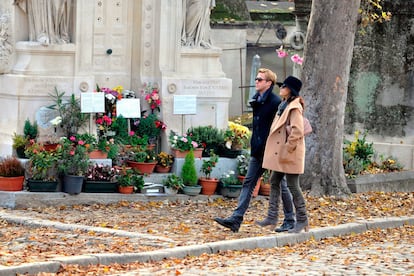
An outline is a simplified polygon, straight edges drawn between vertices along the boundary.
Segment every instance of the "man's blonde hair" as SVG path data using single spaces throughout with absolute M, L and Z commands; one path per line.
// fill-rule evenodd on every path
M 273 85 L 276 84 L 277 76 L 274 72 L 269 69 L 265 68 L 261 68 L 257 71 L 260 73 L 264 73 L 265 75 L 266 80 L 271 81 Z

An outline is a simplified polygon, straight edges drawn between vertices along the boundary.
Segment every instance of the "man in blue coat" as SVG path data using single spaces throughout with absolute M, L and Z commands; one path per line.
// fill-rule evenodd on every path
M 275 73 L 268 69 L 264 68 L 260 68 L 255 79 L 255 87 L 257 92 L 249 102 L 253 110 L 253 127 L 251 141 L 251 150 L 248 171 L 245 178 L 237 207 L 229 218 L 213 218 L 216 222 L 225 227 L 230 229 L 237 233 L 243 220 L 243 217 L 249 206 L 252 194 L 258 180 L 262 175 L 264 171 L 262 164 L 265 146 L 272 122 L 281 100 L 279 97 L 272 92 L 277 78 Z M 283 225 L 275 231 L 277 232 L 286 231 L 293 228 L 295 222 L 293 209 L 292 198 L 287 187 L 286 181 L 284 178 L 281 183 L 282 191 L 282 198 L 284 206 L 285 218 Z M 261 226 L 276 225 L 278 218 L 270 216 L 264 220 L 255 223 Z

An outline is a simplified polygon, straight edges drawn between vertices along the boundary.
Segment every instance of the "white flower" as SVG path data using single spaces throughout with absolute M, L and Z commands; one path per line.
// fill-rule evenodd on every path
M 225 148 L 231 149 L 232 143 L 232 141 L 226 141 L 225 146 L 227 147 Z
M 117 98 L 113 95 L 108 93 L 108 94 L 105 95 L 106 98 L 113 103 L 116 99 Z
M 60 116 L 55 117 L 54 119 L 50 120 L 50 123 L 55 126 L 59 125 L 62 121 L 62 117 Z

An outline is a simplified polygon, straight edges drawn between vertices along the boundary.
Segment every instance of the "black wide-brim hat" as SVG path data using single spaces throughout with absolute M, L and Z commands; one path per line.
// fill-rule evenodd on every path
M 280 88 L 283 85 L 287 86 L 291 91 L 291 94 L 295 96 L 299 96 L 299 92 L 302 86 L 302 82 L 297 78 L 292 76 L 288 76 L 284 81 L 283 83 L 279 82 L 277 82 L 277 84 Z

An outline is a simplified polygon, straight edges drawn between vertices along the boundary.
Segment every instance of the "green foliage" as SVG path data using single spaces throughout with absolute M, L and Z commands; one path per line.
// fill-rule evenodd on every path
M 130 152 L 131 158 L 130 160 L 132 160 L 136 162 L 149 163 L 157 162 L 156 161 L 157 156 L 153 150 L 144 149 L 146 150 L 132 151 Z
M 144 116 L 136 121 L 134 124 L 136 124 L 136 129 L 135 131 L 136 135 L 143 137 L 146 136 L 149 138 L 157 137 L 160 136 L 163 124 L 159 121 L 157 115 L 155 114 L 149 114 L 148 116 Z
M 199 126 L 197 127 L 192 127 L 187 130 L 187 136 L 191 137 L 192 140 L 196 142 L 204 148 L 207 154 L 211 149 L 216 149 L 222 144 L 224 140 L 223 131 L 219 129 L 212 126 Z
M 89 118 L 89 113 L 81 113 L 80 99 L 76 98 L 73 92 L 68 100 L 64 100 L 65 92 L 59 92 L 55 86 L 54 93 L 50 93 L 49 95 L 52 99 L 54 103 L 47 108 L 57 111 L 62 120 L 60 126 L 61 126 L 66 137 L 69 137 L 77 134 L 79 129 L 83 127 L 88 122 Z
M 396 158 L 392 156 L 385 157 L 381 155 L 380 157 L 381 161 L 379 167 L 381 170 L 394 172 L 403 170 L 404 166 L 398 162 L 397 158 Z
M 216 165 L 219 159 L 219 156 L 214 153 L 214 150 L 210 150 L 210 155 L 209 159 L 205 160 L 203 160 L 201 169 L 200 170 L 205 176 L 208 179 L 210 179 L 211 173 Z
M 29 139 L 36 139 L 38 134 L 38 126 L 36 120 L 32 125 L 29 119 L 26 119 L 24 125 L 24 136 Z
M 87 172 L 88 168 L 90 164 L 87 149 L 84 144 L 80 140 L 76 140 L 75 136 L 71 136 L 71 139 L 64 138 L 61 142 L 61 147 L 58 147 L 58 151 L 61 155 L 61 159 L 58 164 L 58 171 L 63 174 L 70 175 L 85 176 Z
M 25 135 L 21 135 L 14 133 L 13 137 L 12 138 L 13 142 L 12 147 L 15 149 L 20 148 L 24 148 L 28 143 L 29 142 Z
M 372 162 L 372 157 L 374 153 L 373 143 L 367 143 L 366 140 L 366 133 L 363 134 L 362 138 L 359 137 L 360 132 L 356 130 L 355 135 L 355 140 L 353 141 L 344 140 L 345 146 L 343 150 L 344 153 L 347 153 L 347 155 L 344 155 L 344 162 L 349 162 L 350 160 L 348 159 L 358 158 L 362 163 L 365 170 Z
M 20 162 L 16 157 L 6 157 L 2 159 L 0 159 L 0 176 L 5 177 L 9 177 L 24 176 L 25 171 L 23 166 Z
M 223 185 L 223 187 L 226 187 L 230 185 L 241 185 L 241 183 L 239 179 L 236 176 L 235 172 L 231 170 L 229 170 L 229 171 L 225 173 L 220 177 L 220 181 Z
M 88 151 L 91 151 L 95 149 L 97 144 L 97 139 L 94 135 L 87 133 L 84 133 L 80 134 L 76 134 L 75 136 L 77 141 L 83 141 Z
M 267 169 L 266 169 L 262 175 L 263 183 L 270 183 L 270 181 L 271 171 Z
M 169 136 L 169 142 L 172 148 L 180 151 L 184 151 L 193 150 L 193 149 L 198 147 L 199 146 L 197 142 L 193 140 L 191 136 L 189 136 L 186 134 L 182 136 L 171 130 Z
M 392 14 L 383 10 L 382 3 L 384 3 L 384 0 L 362 0 L 361 5 L 359 10 L 360 18 L 360 31 L 362 34 L 365 33 L 365 28 L 376 23 L 383 23 L 391 20 Z
M 250 157 L 248 153 L 239 155 L 236 157 L 237 161 L 237 171 L 239 176 L 246 176 L 248 169 L 248 168 Z
M 128 186 L 134 186 L 134 191 L 139 190 L 143 188 L 145 183 L 144 179 L 142 175 L 140 175 L 133 170 L 129 169 L 126 169 L 125 167 L 121 169 L 120 173 L 117 177 L 118 185 L 123 187 Z
M 194 153 L 191 149 L 190 152 L 186 155 L 184 163 L 182 168 L 181 175 L 182 178 L 185 186 L 196 186 L 198 182 L 197 172 L 196 170 Z
M 122 142 L 126 139 L 128 138 L 128 120 L 121 115 L 119 116 L 118 116 L 112 120 L 111 129 L 112 130 L 116 132 L 115 140 L 118 141 Z
M 167 178 L 163 180 L 163 185 L 174 190 L 178 190 L 183 188 L 184 187 L 184 183 L 182 178 L 179 176 L 173 173 L 174 174 L 170 174 Z
M 29 160 L 29 164 L 28 169 L 31 179 L 35 180 L 50 181 L 56 181 L 56 170 L 58 163 L 61 158 L 61 151 L 48 151 L 43 148 L 43 146 L 38 143 L 33 143 L 26 149 L 25 153 Z
M 343 151 L 343 163 L 345 174 L 349 176 L 359 175 L 364 169 L 364 162 L 357 156 L 351 156 L 351 154 L 345 151 Z

